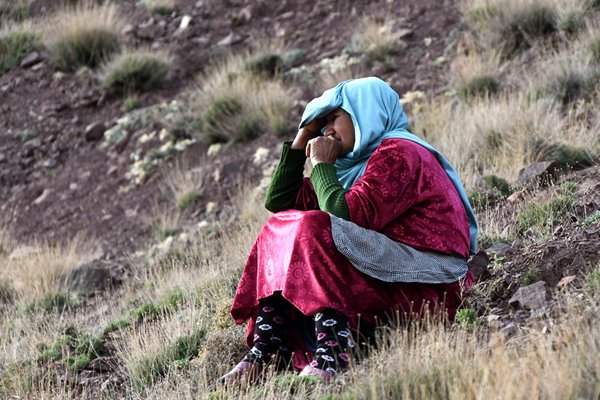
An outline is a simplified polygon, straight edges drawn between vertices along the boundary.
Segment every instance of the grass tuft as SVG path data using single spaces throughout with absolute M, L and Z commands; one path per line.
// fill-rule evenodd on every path
M 161 88 L 168 79 L 170 71 L 169 67 L 171 62 L 170 58 L 162 53 L 146 50 L 134 50 L 122 52 L 104 66 L 101 76 L 102 83 L 104 87 L 118 93 L 145 92 Z
M 492 95 L 496 93 L 500 90 L 501 86 L 499 81 L 495 77 L 487 75 L 477 77 L 468 82 L 462 87 L 458 89 L 459 96 L 463 99 L 467 99 L 471 97 L 483 97 Z
M 0 33 L 0 75 L 4 74 L 21 63 L 24 58 L 33 51 L 38 50 L 42 48 L 42 43 L 40 35 L 24 26 L 11 29 L 4 33 Z
M 369 61 L 383 61 L 395 50 L 402 44 L 398 35 L 398 32 L 394 31 L 393 21 L 379 18 L 367 17 L 361 23 L 360 27 L 352 37 L 350 47 L 352 51 L 364 54 Z
M 528 204 L 523 211 L 518 214 L 516 219 L 517 231 L 522 234 L 527 231 L 533 232 L 543 236 L 547 231 L 551 231 L 564 222 L 575 201 L 574 193 L 576 188 L 572 182 L 565 182 L 561 187 L 562 193 L 545 202 Z
M 558 20 L 557 26 L 559 30 L 565 34 L 567 38 L 572 39 L 578 37 L 585 27 L 586 26 L 585 21 L 583 14 L 577 11 L 570 11 L 564 16 Z
M 588 50 L 590 54 L 591 60 L 592 62 L 596 64 L 600 64 L 600 37 L 598 37 L 593 40 L 592 40 L 588 46 Z
M 477 315 L 475 310 L 471 308 L 462 308 L 457 311 L 455 318 L 456 323 L 464 329 L 466 329 L 469 331 L 474 331 L 477 325 Z
M 266 52 L 266 53 L 257 55 L 246 61 L 245 69 L 253 74 L 270 80 L 280 74 L 284 64 L 283 58 L 279 54 Z
M 53 61 L 57 68 L 67 71 L 74 71 L 83 66 L 94 68 L 107 60 L 120 49 L 120 33 L 124 24 L 118 13 L 117 7 L 113 4 L 107 2 L 100 6 L 90 2 L 71 8 L 66 8 L 55 16 L 44 35 L 45 44 L 50 51 Z
M 173 13 L 176 9 L 176 4 L 175 0 L 142 0 L 142 2 L 147 9 L 150 15 L 169 15 Z

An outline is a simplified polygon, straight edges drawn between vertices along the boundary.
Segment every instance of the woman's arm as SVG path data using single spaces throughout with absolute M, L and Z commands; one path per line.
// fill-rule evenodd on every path
M 294 208 L 298 191 L 302 185 L 304 166 L 306 159 L 305 150 L 291 148 L 291 142 L 284 142 L 280 162 L 274 172 L 272 180 L 266 194 L 265 207 L 272 212 L 278 212 Z

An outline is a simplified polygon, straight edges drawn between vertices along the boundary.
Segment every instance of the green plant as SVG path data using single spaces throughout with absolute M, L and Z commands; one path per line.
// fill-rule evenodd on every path
M 75 351 L 80 354 L 86 354 L 93 355 L 93 359 L 98 356 L 106 354 L 106 349 L 104 346 L 104 341 L 100 338 L 86 333 L 79 336 L 76 343 L 75 347 Z
M 543 279 L 543 277 L 539 269 L 535 268 L 532 268 L 523 274 L 521 278 L 521 282 L 523 286 L 527 286 L 537 282 Z
M 474 331 L 477 325 L 477 315 L 475 310 L 471 308 L 462 308 L 457 311 L 455 319 L 456 321 L 461 327 L 470 331 Z
M 590 287 L 596 291 L 600 290 L 600 270 L 596 270 L 591 272 L 586 275 L 586 280 Z
M 584 16 L 580 13 L 576 11 L 572 11 L 567 13 L 563 18 L 559 20 L 557 26 L 560 31 L 565 33 L 568 38 L 573 38 L 577 36 L 585 27 L 585 21 Z
M 154 320 L 158 318 L 160 314 L 160 308 L 153 303 L 149 302 L 143 304 L 131 311 L 131 318 L 135 321 L 140 321 L 144 320 L 146 321 L 150 321 Z
M 508 181 L 503 178 L 499 177 L 495 175 L 486 175 L 482 178 L 487 189 L 496 189 L 503 197 L 507 197 L 511 195 L 514 191 L 508 182 Z
M 596 64 L 600 64 L 600 37 L 598 37 L 591 41 L 591 42 L 588 46 L 588 50 L 591 56 L 592 62 Z
M 592 155 L 588 149 L 572 146 L 565 144 L 561 144 L 551 150 L 548 159 L 556 162 L 558 168 L 574 167 L 578 168 L 587 167 L 593 165 L 596 158 Z
M 145 5 L 150 15 L 169 15 L 176 10 L 176 5 L 174 0 L 142 0 L 141 2 Z
M 40 35 L 34 32 L 26 30 L 15 30 L 0 37 L 0 76 L 16 66 L 18 66 L 27 55 L 34 51 L 42 48 L 42 44 Z
M 283 66 L 283 59 L 279 54 L 273 53 L 263 53 L 255 56 L 246 61 L 245 70 L 260 77 L 263 77 L 269 79 L 273 78 L 279 74 Z
M 597 224 L 600 220 L 600 210 L 598 210 L 593 213 L 584 219 L 585 220 L 581 223 L 582 227 L 588 227 Z
M 78 297 L 74 294 L 60 292 L 56 293 L 51 293 L 46 295 L 42 298 L 29 304 L 26 308 L 27 311 L 32 312 L 40 311 L 51 312 L 57 311 L 61 312 L 78 305 L 79 303 Z
M 528 230 L 539 234 L 543 233 L 545 229 L 552 229 L 563 222 L 574 204 L 575 198 L 573 195 L 577 185 L 572 182 L 565 182 L 562 186 L 563 193 L 545 202 L 530 204 L 521 212 L 517 216 L 517 229 L 519 233 L 523 233 Z
M 51 54 L 51 58 L 57 68 L 67 71 L 75 71 L 82 66 L 93 68 L 99 65 L 108 59 L 120 49 L 120 33 L 124 24 L 114 3 L 107 2 L 102 5 L 97 5 L 93 2 L 85 2 L 84 4 L 65 9 L 56 15 L 54 21 L 48 28 L 44 35 L 45 43 Z
M 563 105 L 567 105 L 580 98 L 586 93 L 590 86 L 588 77 L 580 71 L 574 70 L 566 70 L 555 77 L 550 83 L 547 88 L 548 95 L 551 96 L 554 100 Z
M 17 22 L 22 22 L 27 19 L 31 17 L 32 11 L 31 13 L 31 8 L 27 3 L 23 2 L 18 2 L 10 9 L 7 15 L 8 19 Z
M 123 107 L 126 112 L 129 112 L 140 107 L 141 103 L 140 99 L 136 96 L 133 96 L 126 98 L 123 103 Z
M 141 358 L 135 367 L 135 371 L 131 378 L 135 389 L 141 391 L 146 387 L 153 384 L 164 376 L 170 368 L 180 368 L 186 366 L 188 360 L 196 356 L 205 336 L 204 330 L 196 330 L 191 335 L 181 337 L 177 339 L 162 352 L 155 355 Z
M 200 195 L 195 191 L 192 190 L 182 195 L 179 199 L 177 205 L 181 210 L 186 209 L 190 207 L 196 202 Z
M 104 329 L 103 331 L 103 335 L 107 335 L 113 332 L 127 328 L 131 326 L 131 324 L 129 320 L 125 318 L 121 318 L 110 322 Z
M 118 51 L 120 47 L 118 35 L 113 32 L 97 29 L 90 29 L 78 32 L 70 36 L 65 37 L 50 47 L 53 61 L 55 65 L 58 69 L 69 71 L 73 71 L 82 66 L 87 66 L 93 68 L 99 65 L 113 54 Z
M 502 51 L 505 57 L 510 57 L 517 53 L 530 47 L 532 40 L 545 36 L 558 30 L 555 23 L 556 15 L 554 10 L 542 4 L 533 3 L 529 6 L 523 8 L 512 15 L 500 36 L 503 42 Z
M 483 97 L 495 94 L 499 91 L 501 86 L 499 81 L 495 77 L 487 75 L 474 78 L 468 82 L 462 87 L 458 89 L 458 95 L 463 99 L 467 99 L 471 97 Z
M 4 279 L 0 279 L 0 304 L 5 303 L 12 303 L 16 297 L 16 293 L 14 289 L 9 281 Z
M 142 92 L 150 91 L 162 87 L 168 78 L 169 74 L 169 57 L 163 54 L 146 50 L 136 50 L 132 51 L 127 51 L 120 54 L 103 67 L 102 78 L 103 86 L 111 90 L 119 93 Z
M 231 97 L 223 97 L 215 100 L 205 112 L 203 116 L 206 137 L 210 143 L 215 143 L 226 142 L 233 138 L 236 141 L 247 141 L 256 138 L 259 134 L 261 129 L 258 121 L 251 112 L 247 112 L 243 107 L 240 101 Z
M 166 240 L 167 238 L 172 237 L 178 234 L 179 230 L 176 228 L 162 227 L 164 228 L 158 228 L 155 232 L 155 236 L 157 240 L 162 241 Z
M 92 359 L 89 354 L 80 354 L 76 355 L 71 355 L 64 358 L 63 361 L 67 366 L 67 369 L 72 372 L 78 372 L 84 369 L 88 366 Z

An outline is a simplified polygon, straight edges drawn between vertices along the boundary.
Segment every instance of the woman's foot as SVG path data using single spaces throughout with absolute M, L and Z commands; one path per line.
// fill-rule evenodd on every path
M 317 377 L 321 379 L 325 382 L 329 382 L 333 380 L 336 375 L 332 372 L 328 371 L 315 367 L 311 365 L 306 365 L 300 373 L 299 376 L 303 377 L 306 376 L 313 376 Z
M 230 384 L 239 383 L 243 381 L 250 382 L 254 382 L 258 379 L 261 374 L 263 370 L 263 365 L 258 362 L 253 362 L 242 360 L 226 374 L 220 378 L 220 382 L 226 385 Z

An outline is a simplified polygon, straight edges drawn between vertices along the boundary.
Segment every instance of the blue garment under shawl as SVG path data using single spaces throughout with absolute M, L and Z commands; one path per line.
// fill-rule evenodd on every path
M 476 219 L 458 175 L 447 159 L 437 150 L 421 139 L 408 131 L 408 121 L 399 100 L 399 95 L 386 83 L 377 77 L 368 77 L 341 82 L 333 88 L 325 91 L 323 95 L 310 101 L 304 111 L 299 127 L 302 128 L 316 118 L 323 117 L 337 108 L 341 108 L 351 115 L 355 131 L 355 141 L 353 151 L 342 157 L 338 158 L 334 164 L 338 178 L 343 187 L 347 190 L 361 177 L 366 168 L 368 160 L 384 139 L 397 138 L 409 140 L 423 146 L 435 155 L 455 187 L 464 205 L 470 227 L 470 253 L 475 254 L 477 246 L 477 236 L 478 228 Z

